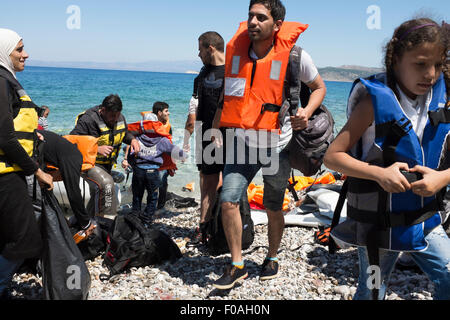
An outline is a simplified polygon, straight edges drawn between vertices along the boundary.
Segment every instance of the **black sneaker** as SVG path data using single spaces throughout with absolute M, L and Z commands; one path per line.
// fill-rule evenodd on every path
M 225 269 L 225 271 L 221 278 L 220 278 L 213 283 L 213 286 L 218 289 L 224 290 L 233 288 L 236 283 L 244 279 L 248 276 L 247 270 L 245 266 L 241 269 L 238 268 L 233 265 L 227 265 Z
M 195 232 L 193 237 L 188 243 L 187 241 L 186 247 L 194 247 L 199 245 L 204 244 L 207 242 L 206 225 L 206 223 L 201 223 L 200 226 L 195 229 Z
M 200 245 L 202 241 L 203 236 L 200 228 L 198 226 L 195 230 L 194 236 L 192 237 L 190 241 L 186 243 L 186 247 L 194 247 Z
M 261 270 L 259 279 L 262 280 L 267 280 L 275 278 L 279 275 L 278 274 L 279 265 L 277 261 L 273 261 L 268 259 L 265 259 L 262 265 L 262 269 Z

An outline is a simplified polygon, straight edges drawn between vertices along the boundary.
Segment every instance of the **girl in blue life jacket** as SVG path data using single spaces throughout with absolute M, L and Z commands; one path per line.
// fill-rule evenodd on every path
M 354 299 L 384 299 L 387 282 L 400 252 L 410 252 L 414 260 L 434 284 L 434 299 L 450 299 L 450 240 L 443 230 L 441 213 L 443 193 L 450 182 L 450 105 L 448 100 L 450 75 L 448 57 L 449 43 L 449 31 L 445 24 L 441 26 L 429 19 L 414 19 L 406 22 L 396 29 L 385 49 L 385 73 L 358 80 L 354 83 L 348 102 L 348 121 L 326 153 L 324 161 L 327 167 L 347 175 L 347 220 L 333 228 L 331 236 L 339 247 L 357 246 L 359 255 L 359 280 Z

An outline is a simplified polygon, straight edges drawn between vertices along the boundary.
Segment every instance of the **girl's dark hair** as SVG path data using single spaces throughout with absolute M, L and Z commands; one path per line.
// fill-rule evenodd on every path
M 250 0 L 249 11 L 253 5 L 256 4 L 261 4 L 265 6 L 271 13 L 272 17 L 274 21 L 278 21 L 279 20 L 284 21 L 286 12 L 286 10 L 284 6 L 280 0 Z
M 431 19 L 427 18 L 421 18 L 412 20 L 406 21 L 395 30 L 392 38 L 387 44 L 384 49 L 385 53 L 384 64 L 387 77 L 387 84 L 394 92 L 398 96 L 396 85 L 397 82 L 394 70 L 394 65 L 396 61 L 402 57 L 404 53 L 424 43 L 429 42 L 431 43 L 440 42 L 443 48 L 442 54 L 444 58 L 443 65 L 443 71 L 447 87 L 447 97 L 450 97 L 450 66 L 448 61 L 449 39 L 449 28 L 444 24 L 441 26 Z

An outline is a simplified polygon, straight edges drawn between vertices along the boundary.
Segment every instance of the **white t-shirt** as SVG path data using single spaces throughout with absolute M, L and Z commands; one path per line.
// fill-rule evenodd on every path
M 189 103 L 188 114 L 190 115 L 194 114 L 195 115 L 197 111 L 199 101 L 197 100 L 199 99 L 193 96 L 192 96 Z
M 400 103 L 403 110 L 405 114 L 411 122 L 413 128 L 420 140 L 422 142 L 423 135 L 427 120 L 428 107 L 431 102 L 432 97 L 430 93 L 418 97 L 414 100 L 410 98 L 402 91 L 397 84 L 397 89 L 400 95 Z
M 300 80 L 306 84 L 313 82 L 319 74 L 317 69 L 310 55 L 306 51 L 302 49 L 301 57 L 300 70 Z M 281 128 L 281 133 L 277 142 L 276 147 L 279 152 L 288 144 L 291 139 L 292 135 L 292 130 L 290 120 L 290 116 L 287 112 L 285 119 Z M 236 129 L 236 136 L 246 141 L 247 145 L 252 146 L 265 147 L 261 142 L 255 144 L 255 142 L 252 143 L 252 139 L 248 139 L 248 137 L 254 137 L 255 130 Z M 250 58 L 254 60 L 258 60 L 258 58 L 252 49 L 249 51 Z

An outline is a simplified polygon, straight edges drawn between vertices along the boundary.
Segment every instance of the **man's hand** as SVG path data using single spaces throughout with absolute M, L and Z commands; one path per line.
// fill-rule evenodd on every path
M 133 139 L 131 142 L 131 151 L 132 153 L 133 151 L 136 156 L 140 151 L 140 145 L 138 140 L 137 139 Z
M 107 157 L 110 155 L 113 150 L 113 148 L 112 146 L 104 145 L 103 146 L 99 146 L 98 149 L 97 153 L 102 156 Z
M 291 124 L 292 128 L 294 131 L 303 130 L 308 126 L 308 123 L 310 116 L 306 110 L 305 108 L 298 108 L 298 110 L 295 116 L 290 116 Z
M 125 169 L 126 169 L 130 166 L 127 160 L 128 159 L 124 159 L 122 162 L 122 168 Z
M 49 191 L 53 190 L 53 177 L 40 169 L 38 169 L 35 174 L 35 175 L 41 186 L 46 187 Z

